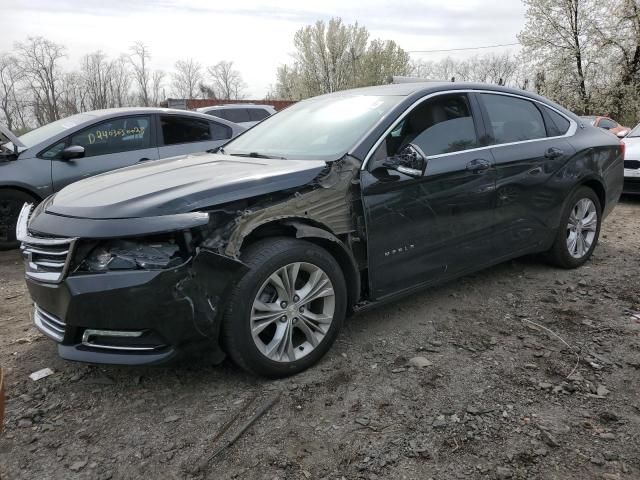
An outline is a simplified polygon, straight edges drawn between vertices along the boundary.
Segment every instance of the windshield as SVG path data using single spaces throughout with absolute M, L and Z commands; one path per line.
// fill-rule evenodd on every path
M 234 155 L 263 156 L 302 159 L 335 160 L 347 153 L 366 132 L 395 105 L 405 98 L 401 96 L 331 95 L 305 100 L 295 104 L 274 116 L 268 118 L 225 146 L 224 153 Z
M 628 133 L 627 137 L 640 137 L 640 124 L 638 124 L 635 128 Z
M 17 138 L 28 148 L 38 144 L 64 131 L 88 120 L 95 117 L 84 114 L 77 114 L 66 118 L 58 120 L 35 129 Z

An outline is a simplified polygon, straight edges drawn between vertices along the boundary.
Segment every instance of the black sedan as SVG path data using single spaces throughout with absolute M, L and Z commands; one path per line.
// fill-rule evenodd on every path
M 294 374 L 314 364 L 329 350 L 346 316 L 419 289 L 530 253 L 543 252 L 560 268 L 576 268 L 587 262 L 597 244 L 601 223 L 614 207 L 623 187 L 623 151 L 616 137 L 587 124 L 562 107 L 531 93 L 490 85 L 457 83 L 414 83 L 350 90 L 302 101 L 245 132 L 216 153 L 162 160 L 82 180 L 45 199 L 36 209 L 28 205 L 22 211 L 17 232 L 25 259 L 27 285 L 35 304 L 34 319 L 38 329 L 58 343 L 60 356 L 73 360 L 119 364 L 161 363 L 182 354 L 203 349 L 219 355 L 228 354 L 237 364 L 254 373 L 274 377 Z

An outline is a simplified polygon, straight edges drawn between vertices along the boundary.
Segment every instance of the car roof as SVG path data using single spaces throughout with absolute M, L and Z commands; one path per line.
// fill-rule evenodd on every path
M 301 102 L 312 100 L 315 98 L 325 98 L 331 96 L 345 96 L 366 95 L 389 96 L 402 96 L 408 99 L 418 99 L 424 96 L 432 93 L 452 91 L 471 91 L 504 93 L 532 99 L 552 107 L 560 111 L 574 119 L 578 118 L 575 114 L 562 106 L 546 98 L 529 91 L 486 83 L 468 82 L 422 81 L 417 81 L 413 83 L 410 82 L 358 88 L 331 93 L 305 100 Z
M 110 108 L 83 112 L 84 114 L 96 117 L 115 115 L 144 114 L 163 113 L 172 114 L 201 115 L 196 112 L 187 110 L 179 109 L 155 107 L 122 107 L 118 108 Z
M 155 107 L 123 107 L 121 108 L 112 108 L 83 112 L 83 114 L 95 118 L 84 123 L 92 122 L 103 117 L 113 117 L 140 114 L 160 114 L 177 115 L 190 116 L 205 119 L 212 122 L 211 116 L 201 112 L 189 110 L 167 108 Z M 223 124 L 229 127 L 243 130 L 242 126 L 224 119 L 215 117 L 215 122 Z
M 508 93 L 536 98 L 543 98 L 531 92 L 523 90 L 486 83 L 468 82 L 425 81 L 424 81 L 411 82 L 374 86 L 364 87 L 325 94 L 338 96 L 343 95 L 369 95 L 392 96 L 410 96 L 416 94 L 426 94 L 432 92 L 451 90 L 479 90 L 494 91 Z

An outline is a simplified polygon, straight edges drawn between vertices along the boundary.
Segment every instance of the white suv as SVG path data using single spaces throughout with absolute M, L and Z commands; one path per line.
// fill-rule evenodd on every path
M 247 128 L 252 126 L 277 112 L 274 107 L 270 105 L 246 104 L 229 104 L 227 105 L 222 105 L 198 108 L 197 111 L 203 113 L 227 120 Z

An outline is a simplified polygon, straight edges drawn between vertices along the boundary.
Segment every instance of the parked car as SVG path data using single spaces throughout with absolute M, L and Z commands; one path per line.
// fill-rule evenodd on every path
M 632 129 L 622 142 L 625 144 L 624 167 L 624 182 L 623 193 L 628 194 L 640 194 L 640 124 L 633 129 Z
M 212 118 L 203 114 L 178 110 L 154 108 L 118 108 L 81 113 L 48 124 L 17 137 L 0 125 L 7 141 L 0 146 L 0 251 L 16 247 L 15 226 L 20 209 L 25 202 L 37 202 L 76 180 L 130 165 L 178 155 L 203 151 L 218 147 L 246 129 L 225 120 Z
M 602 116 L 582 116 L 581 119 L 588 122 L 593 126 L 609 131 L 614 134 L 620 138 L 624 137 L 630 132 L 630 128 L 621 125 L 612 119 L 608 117 Z
M 36 327 L 58 343 L 58 354 L 67 359 L 96 363 L 155 364 L 203 348 L 221 355 L 224 350 L 239 366 L 260 375 L 278 377 L 295 374 L 315 363 L 329 350 L 346 316 L 418 290 L 526 254 L 543 251 L 561 268 L 577 268 L 587 261 L 596 246 L 602 220 L 613 210 L 623 188 L 623 159 L 620 141 L 600 129 L 584 125 L 576 115 L 535 94 L 492 85 L 459 83 L 404 83 L 339 92 L 299 102 L 240 135 L 214 154 L 204 154 L 131 167 L 73 183 L 35 207 L 25 205 L 18 224 Z
M 272 115 L 276 113 L 275 107 L 269 105 L 247 104 L 228 104 L 215 106 L 198 108 L 197 111 L 233 122 L 244 127 L 249 128 Z

